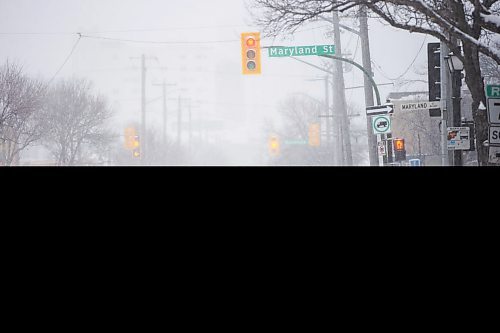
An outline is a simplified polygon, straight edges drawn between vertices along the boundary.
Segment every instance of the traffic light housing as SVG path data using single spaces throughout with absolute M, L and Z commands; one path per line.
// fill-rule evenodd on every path
M 133 146 L 133 157 L 136 158 L 141 158 L 141 150 L 140 137 L 136 135 L 135 137 L 134 135 Z
M 441 84 L 442 80 L 441 75 L 441 43 L 428 43 L 428 73 L 429 95 L 429 101 L 433 102 L 437 101 L 441 101 Z M 430 117 L 441 117 L 441 109 L 430 109 Z
M 276 157 L 279 156 L 280 152 L 280 142 L 278 137 L 276 136 L 272 136 L 269 141 L 269 153 L 272 157 Z
M 404 139 L 396 139 L 394 140 L 394 144 L 395 158 L 396 162 L 399 162 L 406 161 L 407 157 L 406 154 L 407 156 L 405 141 Z
M 137 132 L 135 128 L 131 127 L 129 127 L 125 129 L 125 148 L 131 150 L 135 149 L 134 148 L 135 137 L 137 136 Z
M 251 33 L 242 33 L 241 37 L 242 51 L 242 69 L 244 75 L 257 75 L 261 74 L 261 49 L 260 32 L 253 32 Z
M 320 147 L 321 145 L 321 125 L 318 123 L 314 123 L 316 124 L 311 124 L 309 127 L 309 146 L 314 147 Z

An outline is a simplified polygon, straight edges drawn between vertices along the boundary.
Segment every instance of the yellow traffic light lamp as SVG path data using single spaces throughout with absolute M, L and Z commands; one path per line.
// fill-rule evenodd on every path
M 270 155 L 274 157 L 279 156 L 280 152 L 280 142 L 278 137 L 276 136 L 272 136 L 269 141 L 269 151 Z
M 131 150 L 133 150 L 135 147 L 135 139 L 137 136 L 137 132 L 135 128 L 131 127 L 125 129 L 125 148 Z
M 261 74 L 261 55 L 260 32 L 253 32 L 251 33 L 242 33 L 241 37 L 242 53 L 242 69 L 244 75 L 256 75 Z
M 140 137 L 136 135 L 134 138 L 133 143 L 133 157 L 136 158 L 141 158 L 141 148 L 140 150 L 141 145 L 140 141 Z

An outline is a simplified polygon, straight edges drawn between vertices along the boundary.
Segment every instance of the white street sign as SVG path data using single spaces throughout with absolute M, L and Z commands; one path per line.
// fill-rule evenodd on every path
M 470 127 L 449 127 L 448 130 L 448 150 L 471 150 L 471 144 Z
M 492 163 L 496 164 L 500 164 L 500 147 L 489 146 L 489 162 Z
M 386 141 L 382 141 L 378 142 L 378 150 L 379 156 L 386 156 L 387 154 L 387 146 Z
M 394 105 L 392 104 L 386 104 L 386 105 L 370 107 L 366 108 L 368 117 L 369 116 L 382 115 L 390 114 L 394 113 Z
M 489 123 L 491 124 L 500 125 L 500 99 L 489 99 L 488 102 L 488 111 Z
M 489 130 L 490 135 L 489 137 L 489 141 L 490 145 L 500 145 L 500 127 L 497 127 L 491 126 Z
M 441 109 L 442 107 L 442 102 L 440 101 L 432 101 L 434 102 L 426 101 L 399 101 L 394 103 L 398 112 L 413 111 L 427 111 L 433 109 Z
M 380 134 L 391 134 L 392 132 L 392 124 L 390 116 L 374 116 L 372 119 L 373 128 L 374 132 L 375 135 Z

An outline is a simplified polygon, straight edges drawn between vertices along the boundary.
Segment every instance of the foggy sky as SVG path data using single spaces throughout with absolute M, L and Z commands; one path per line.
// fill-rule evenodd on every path
M 140 61 L 131 59 L 145 54 L 159 60 L 148 60 L 147 100 L 153 100 L 161 95 L 161 89 L 151 84 L 164 81 L 178 85 L 170 90 L 168 105 L 170 121 L 175 119 L 179 96 L 191 99 L 193 116 L 225 122 L 226 130 L 219 133 L 219 139 L 250 144 L 258 140 L 265 119 L 278 120 L 277 107 L 286 97 L 295 92 L 303 92 L 322 100 L 324 90 L 323 83 L 306 80 L 323 77 L 324 73 L 290 59 L 269 58 L 263 53 L 263 75 L 256 77 L 242 77 L 239 34 L 246 31 L 258 31 L 244 5 L 245 0 L 10 0 L 0 0 L 0 63 L 8 59 L 22 64 L 28 73 L 49 80 L 60 67 L 78 38 L 78 32 L 91 36 L 144 41 L 183 42 L 220 42 L 188 45 L 161 45 L 120 42 L 83 38 L 58 78 L 77 76 L 91 79 L 99 91 L 107 96 L 115 109 L 117 131 L 126 124 L 140 119 Z M 412 62 L 422 46 L 425 36 L 396 30 L 373 19 L 369 19 L 372 59 L 390 79 L 402 74 Z M 283 41 L 263 40 L 264 45 L 276 44 L 297 45 L 334 44 L 321 27 L 327 23 L 317 23 L 303 27 L 301 32 Z M 346 31 L 342 36 L 345 54 L 356 54 L 356 61 L 361 63 L 361 47 L 356 36 Z M 157 126 L 161 120 L 161 101 L 152 101 L 148 106 L 148 126 Z M 412 72 L 416 69 L 424 72 L 427 58 L 425 45 L 406 77 L 422 78 Z M 345 75 L 347 87 L 363 85 L 363 76 L 356 68 Z M 363 89 L 347 91 L 348 100 L 364 110 Z M 248 164 L 257 163 L 254 151 L 236 156 L 235 160 Z M 375 71 L 377 83 L 392 82 L 383 76 L 377 66 Z M 426 90 L 426 84 L 407 85 L 403 90 Z M 382 99 L 395 87 L 381 87 Z M 322 59 L 303 59 L 321 65 Z M 436 41 L 432 37 L 427 37 L 425 43 Z M 344 24 L 353 25 L 353 20 L 345 20 Z M 362 117 L 354 121 L 365 123 Z M 171 122 L 168 128 L 173 129 L 175 123 Z

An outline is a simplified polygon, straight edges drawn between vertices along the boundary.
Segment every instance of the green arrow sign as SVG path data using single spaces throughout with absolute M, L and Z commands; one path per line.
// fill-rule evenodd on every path
M 488 98 L 500 98 L 500 85 L 487 85 L 486 89 Z
M 286 57 L 309 56 L 331 55 L 335 55 L 335 45 L 318 45 L 314 46 L 306 46 L 284 47 L 269 47 L 269 57 Z

